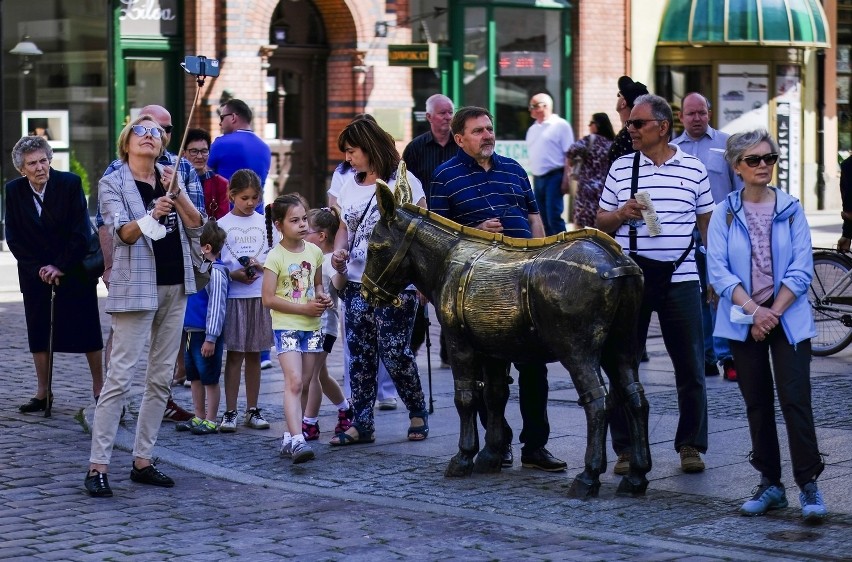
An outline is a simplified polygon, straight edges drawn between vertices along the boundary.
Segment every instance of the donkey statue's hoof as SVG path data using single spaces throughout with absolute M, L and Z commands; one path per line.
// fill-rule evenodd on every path
M 598 478 L 592 478 L 582 472 L 576 476 L 571 485 L 568 492 L 569 497 L 583 500 L 597 497 L 601 483 Z
M 616 496 L 637 496 L 644 495 L 646 491 L 649 481 L 643 476 L 634 476 L 628 475 L 623 477 L 616 491 Z
M 471 475 L 473 470 L 473 466 L 472 458 L 466 456 L 461 453 L 457 453 L 450 461 L 445 471 L 445 477 L 466 477 Z
M 486 447 L 479 452 L 475 460 L 474 467 L 474 472 L 481 474 L 491 474 L 501 472 L 501 455 L 497 455 L 494 451 Z

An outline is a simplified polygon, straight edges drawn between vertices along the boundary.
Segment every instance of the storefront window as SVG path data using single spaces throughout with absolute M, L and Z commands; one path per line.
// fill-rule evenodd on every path
M 49 138 L 55 152 L 53 167 L 89 176 L 83 187 L 89 193 L 96 189 L 96 180 L 115 156 L 114 147 L 108 145 L 108 72 L 107 51 L 108 3 L 101 0 L 82 0 L 75 2 L 42 0 L 35 11 L 33 2 L 25 0 L 3 0 L 0 5 L 3 69 L 2 96 L 3 182 L 19 175 L 11 165 L 10 150 L 20 137 L 27 134 L 43 134 Z M 9 53 L 25 36 L 42 53 L 25 55 Z
M 656 94 L 665 98 L 671 104 L 675 117 L 674 125 L 675 135 L 680 135 L 684 129 L 677 116 L 683 97 L 690 92 L 702 92 L 706 97 L 711 97 L 709 86 L 712 82 L 712 67 L 708 65 L 658 65 L 655 78 Z
M 488 107 L 489 78 L 488 29 L 485 8 L 470 8 L 465 11 L 464 43 L 465 47 L 464 54 L 465 59 L 463 80 L 464 86 L 465 105 Z

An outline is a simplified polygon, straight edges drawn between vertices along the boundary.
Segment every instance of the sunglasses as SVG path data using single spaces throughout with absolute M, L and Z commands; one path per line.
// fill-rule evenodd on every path
M 209 149 L 204 148 L 206 149 L 188 149 L 187 152 L 190 156 L 195 157 L 200 156 L 208 156 L 209 152 Z
M 741 158 L 741 161 L 744 161 L 748 167 L 755 168 L 759 166 L 761 161 L 765 162 L 769 166 L 774 165 L 777 161 L 779 156 L 778 153 L 768 153 L 763 155 L 752 155 Z
M 654 121 L 658 122 L 662 120 L 656 119 L 629 119 L 625 121 L 626 127 L 633 127 L 636 129 L 641 129 L 648 122 Z
M 529 110 L 534 110 L 540 107 L 546 106 L 546 103 L 540 102 L 538 103 L 530 104 L 528 107 Z
M 158 127 L 146 127 L 142 125 L 135 125 L 131 127 L 131 131 L 136 135 L 143 138 L 146 134 L 150 134 L 154 138 L 160 139 L 162 135 L 161 129 Z
M 171 133 L 173 129 L 173 125 L 168 125 L 164 126 L 161 126 L 161 127 L 166 134 L 171 134 Z
M 235 114 L 233 113 L 226 113 L 224 114 L 220 114 L 219 117 L 221 123 L 223 121 L 225 117 L 230 116 Z

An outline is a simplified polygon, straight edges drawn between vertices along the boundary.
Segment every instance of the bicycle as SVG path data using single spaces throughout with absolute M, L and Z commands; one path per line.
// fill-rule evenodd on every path
M 817 336 L 812 339 L 812 356 L 829 356 L 842 350 L 852 342 L 852 258 L 850 254 L 836 249 L 822 248 L 813 248 L 813 262 L 814 266 L 813 277 L 808 296 L 813 310 L 815 323 L 817 328 Z

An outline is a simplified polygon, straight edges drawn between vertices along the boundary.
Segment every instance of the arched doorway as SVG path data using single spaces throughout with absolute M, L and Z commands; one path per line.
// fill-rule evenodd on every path
M 307 0 L 297 1 L 281 0 L 270 19 L 270 45 L 276 46 L 268 58 L 267 83 L 267 125 L 274 130 L 274 140 L 269 142 L 273 155 L 271 174 L 275 174 L 276 193 L 298 192 L 307 198 L 311 205 L 323 204 L 326 199 L 326 139 L 327 111 L 326 66 L 329 50 L 323 21 L 314 3 Z

